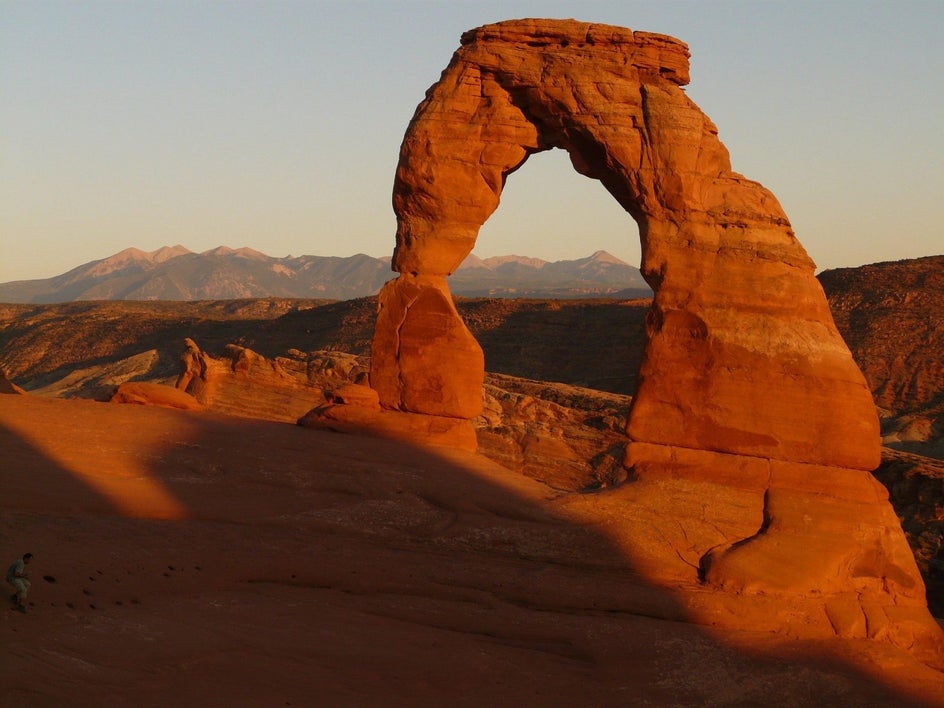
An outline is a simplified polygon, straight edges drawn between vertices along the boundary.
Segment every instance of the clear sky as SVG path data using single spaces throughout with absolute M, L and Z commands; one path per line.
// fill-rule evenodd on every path
M 736 170 L 772 189 L 789 215 L 798 236 L 821 269 L 944 253 L 941 207 L 944 184 L 944 1 L 673 0 L 471 1 L 108 1 L 0 0 L 0 281 L 49 277 L 132 246 L 148 251 L 178 243 L 198 252 L 220 245 L 254 248 L 270 255 L 391 255 L 396 225 L 390 197 L 399 144 L 414 109 L 448 62 L 464 30 L 488 23 L 518 17 L 569 17 L 673 35 L 688 43 L 693 55 L 689 95 L 717 125 Z M 579 258 L 601 248 L 638 266 L 639 246 L 636 226 L 599 184 L 576 174 L 560 151 L 536 155 L 508 181 L 500 208 L 483 228 L 475 252 L 479 256 L 518 254 L 553 260 Z

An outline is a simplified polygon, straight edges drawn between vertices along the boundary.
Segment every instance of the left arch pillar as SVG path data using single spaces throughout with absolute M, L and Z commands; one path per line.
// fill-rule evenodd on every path
M 370 381 L 384 409 L 469 420 L 479 415 L 483 406 L 484 355 L 480 346 L 462 320 L 453 302 L 445 277 L 404 274 L 386 284 L 379 295 L 378 312 L 372 349 Z

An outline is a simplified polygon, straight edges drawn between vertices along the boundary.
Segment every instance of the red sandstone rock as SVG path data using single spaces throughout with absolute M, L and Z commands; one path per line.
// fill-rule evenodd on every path
M 810 262 L 773 194 L 733 171 L 715 127 L 679 87 L 688 82 L 688 47 L 673 38 L 608 26 L 560 20 L 520 20 L 491 25 L 467 32 L 447 69 L 418 108 L 403 141 L 393 194 L 398 227 L 393 267 L 403 275 L 387 287 L 386 296 L 412 286 L 403 279 L 450 274 L 471 251 L 481 225 L 497 207 L 505 179 L 533 153 L 553 148 L 567 149 L 577 171 L 599 181 L 639 223 L 643 249 L 643 272 L 657 294 L 649 318 L 649 340 L 628 432 L 634 440 L 870 470 L 879 462 L 878 424 L 864 380 L 837 332 Z M 460 410 L 423 393 L 430 387 L 414 383 L 423 374 L 398 355 L 396 331 L 412 319 L 386 318 L 382 309 L 375 334 L 372 379 L 385 406 L 433 414 L 458 415 Z M 465 366 L 449 383 L 449 400 L 473 400 L 479 381 Z M 434 361 L 447 357 L 445 340 L 425 343 L 424 355 Z M 413 387 L 418 394 L 406 403 L 391 392 Z
M 475 430 L 469 420 L 450 417 L 384 410 L 378 407 L 355 405 L 326 404 L 309 411 L 297 421 L 300 426 L 347 433 L 355 433 L 410 442 L 421 440 L 426 444 L 430 445 L 474 451 L 477 446 Z
M 222 413 L 244 417 L 293 422 L 307 411 L 324 401 L 323 387 L 310 383 L 307 377 L 307 363 L 301 362 L 301 372 L 293 372 L 278 361 L 270 360 L 246 348 L 232 344 L 227 346 L 223 357 L 218 359 L 208 355 L 188 338 L 181 359 L 181 371 L 176 384 L 177 388 L 188 393 L 208 408 Z
M 376 391 L 368 386 L 357 384 L 346 384 L 337 390 L 332 392 L 329 396 L 330 401 L 334 403 L 341 404 L 355 405 L 360 407 L 380 410 L 379 397 Z
M 471 419 L 480 413 L 482 408 L 482 384 L 484 377 L 484 357 L 481 349 L 458 315 L 444 277 L 438 276 L 416 277 L 405 275 L 387 284 L 380 294 L 371 363 L 370 384 L 378 391 L 381 405 L 387 409 L 466 419 Z
M 736 488 L 725 483 L 645 476 L 598 494 L 561 493 L 476 456 L 363 437 L 333 436 L 287 425 L 144 406 L 112 406 L 86 401 L 8 395 L 0 404 L 0 430 L 5 431 L 0 478 L 3 552 L 11 558 L 28 546 L 37 556 L 30 614 L 4 612 L 0 662 L 4 695 L 24 698 L 15 705 L 170 705 L 200 702 L 212 705 L 510 705 L 523 706 L 714 705 L 941 706 L 942 676 L 894 646 L 835 636 L 834 623 L 851 638 L 864 632 L 867 618 L 854 598 L 811 598 L 804 618 L 796 599 L 775 595 L 738 595 L 697 582 L 688 532 L 698 529 L 701 540 L 756 531 L 760 511 L 746 515 Z M 906 626 L 907 607 L 878 612 L 868 605 L 867 626 L 874 631 Z

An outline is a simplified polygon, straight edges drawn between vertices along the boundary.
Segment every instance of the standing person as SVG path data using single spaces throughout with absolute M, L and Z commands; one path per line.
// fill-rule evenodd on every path
M 14 561 L 8 569 L 6 575 L 6 582 L 13 586 L 16 592 L 11 598 L 15 604 L 15 609 L 21 612 L 26 612 L 25 602 L 30 588 L 30 584 L 26 570 L 26 565 L 32 561 L 33 553 L 25 553 L 21 558 Z

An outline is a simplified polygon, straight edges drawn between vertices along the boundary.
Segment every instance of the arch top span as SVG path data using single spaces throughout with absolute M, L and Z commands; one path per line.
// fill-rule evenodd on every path
M 469 30 L 462 34 L 459 44 L 466 46 L 487 43 L 506 43 L 514 46 L 523 44 L 531 48 L 544 48 L 558 52 L 567 47 L 587 49 L 598 45 L 619 48 L 631 65 L 639 69 L 655 71 L 682 87 L 689 83 L 689 49 L 686 43 L 667 35 L 637 31 L 622 27 L 597 23 L 587 23 L 570 20 L 536 19 L 522 19 L 491 24 Z
M 492 24 L 466 32 L 446 69 L 418 107 L 403 139 L 392 198 L 398 222 L 393 268 L 402 275 L 384 288 L 376 330 L 371 378 L 385 407 L 460 418 L 475 416 L 481 352 L 455 313 L 445 279 L 472 250 L 481 226 L 497 207 L 506 179 L 534 153 L 553 148 L 566 149 L 577 172 L 597 180 L 638 223 L 642 254 L 641 271 L 656 293 L 648 321 L 648 341 L 628 429 L 632 441 L 872 470 L 880 459 L 878 421 L 867 385 L 836 329 L 810 261 L 775 196 L 759 184 L 735 172 L 714 123 L 681 90 L 688 81 L 688 46 L 667 36 L 577 21 L 528 19 Z M 436 303 L 436 318 L 416 315 L 424 326 L 410 326 L 417 302 Z M 424 332 L 424 342 L 407 343 L 405 332 Z
M 566 150 L 577 172 L 597 180 L 639 224 L 643 241 L 643 272 L 655 277 L 663 270 L 659 251 L 647 251 L 650 221 L 667 222 L 670 228 L 686 222 L 723 221 L 735 224 L 757 219 L 780 227 L 778 237 L 800 259 L 807 260 L 775 198 L 760 186 L 732 172 L 727 151 L 718 139 L 716 127 L 679 88 L 689 82 L 688 47 L 675 38 L 616 27 L 564 20 L 530 20 L 501 22 L 468 31 L 438 83 L 429 90 L 406 131 L 395 178 L 393 204 L 398 223 L 393 269 L 402 273 L 447 275 L 454 271 L 471 250 L 481 226 L 497 207 L 506 178 L 534 153 L 556 147 Z M 676 241 L 688 238 L 688 233 L 675 234 Z

